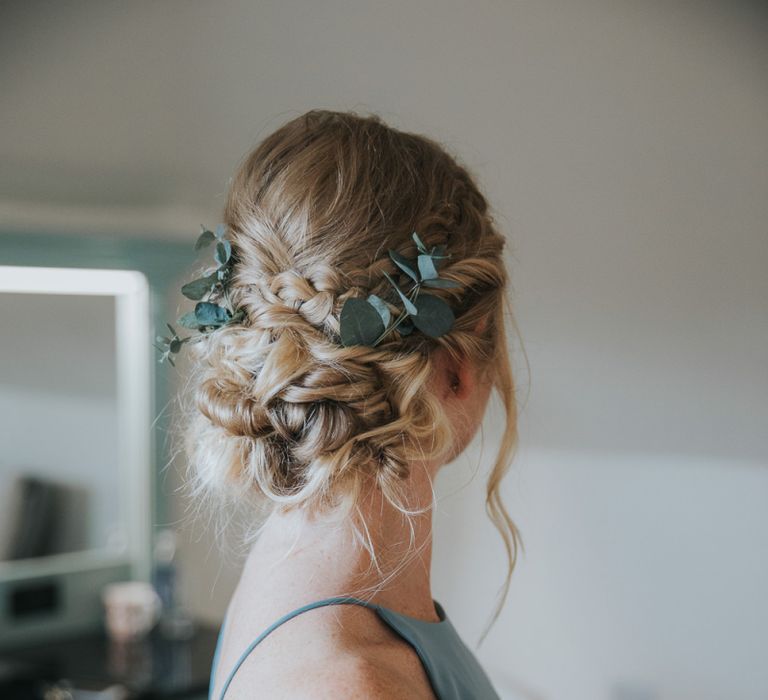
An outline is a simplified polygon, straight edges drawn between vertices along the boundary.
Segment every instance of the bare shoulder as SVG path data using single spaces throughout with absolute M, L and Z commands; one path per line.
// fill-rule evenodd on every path
M 436 700 L 428 678 L 415 650 L 367 610 L 346 605 L 346 610 L 336 611 L 317 609 L 291 620 L 291 624 L 281 626 L 258 647 L 259 654 L 252 654 L 238 670 L 226 695 L 226 700 L 250 700 L 263 697 L 285 698 L 292 700 L 337 700 L 347 698 L 369 698 L 373 700 Z M 332 616 L 341 613 L 347 625 L 339 627 Z
M 370 659 L 362 657 L 349 657 L 311 668 L 303 679 L 296 676 L 288 680 L 284 697 L 300 699 L 337 700 L 341 698 L 367 698 L 371 700 L 433 700 L 434 696 L 431 692 L 425 694 L 424 689 L 403 673 L 386 665 L 380 666 Z
M 244 673 L 233 693 L 227 693 L 228 700 L 250 700 L 256 697 L 276 697 L 294 700 L 338 700 L 344 698 L 366 698 L 370 700 L 436 700 L 429 685 L 402 672 L 388 663 L 378 664 L 371 658 L 345 654 L 326 659 L 303 660 L 294 658 L 290 664 L 282 664 L 266 673 L 257 671 Z

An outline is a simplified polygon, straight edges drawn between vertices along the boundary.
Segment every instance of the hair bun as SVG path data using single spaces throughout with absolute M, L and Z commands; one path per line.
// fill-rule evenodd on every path
M 293 492 L 307 479 L 307 471 L 319 457 L 328 458 L 346 447 L 357 461 L 358 467 L 370 470 L 377 468 L 371 460 L 382 454 L 386 441 L 355 439 L 361 434 L 392 423 L 398 416 L 389 399 L 389 392 L 382 382 L 384 376 L 373 364 L 354 358 L 318 357 L 309 350 L 299 332 L 285 328 L 272 342 L 252 348 L 249 328 L 228 328 L 210 336 L 196 396 L 197 409 L 219 433 L 219 440 L 242 438 L 249 442 L 241 447 L 250 465 L 239 470 L 233 467 L 227 469 L 228 478 L 238 481 L 252 479 L 256 473 L 264 477 L 262 459 L 279 454 L 282 485 Z M 333 345 L 335 354 L 348 352 Z M 390 459 L 390 467 L 398 460 Z M 259 466 L 254 473 L 254 461 Z

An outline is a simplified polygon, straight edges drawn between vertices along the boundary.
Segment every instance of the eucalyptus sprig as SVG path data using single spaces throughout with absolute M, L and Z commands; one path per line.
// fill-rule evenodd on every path
M 228 301 L 227 285 L 232 269 L 232 249 L 230 241 L 225 238 L 226 226 L 219 224 L 214 233 L 201 225 L 201 232 L 196 241 L 194 249 L 198 251 L 214 242 L 214 259 L 218 266 L 214 271 L 202 277 L 185 284 L 181 289 L 183 296 L 198 302 L 193 311 L 186 313 L 178 319 L 178 323 L 188 329 L 200 331 L 202 335 L 180 337 L 171 324 L 166 324 L 171 333 L 171 337 L 157 336 L 156 348 L 163 352 L 160 361 L 168 360 L 171 365 L 175 366 L 171 355 L 179 353 L 184 344 L 198 340 L 207 333 L 223 326 L 241 321 L 245 316 L 244 310 L 240 309 L 233 312 L 226 306 L 209 301 L 212 295 L 218 294 Z
M 395 290 L 404 308 L 392 323 L 392 315 L 386 301 L 378 296 L 371 293 L 366 299 L 352 298 L 346 300 L 340 313 L 340 333 L 343 346 L 363 345 L 374 347 L 396 328 L 403 335 L 408 335 L 416 328 L 428 336 L 439 337 L 451 329 L 455 318 L 450 306 L 440 297 L 422 292 L 422 287 L 435 288 L 453 288 L 461 286 L 456 282 L 439 277 L 438 269 L 442 261 L 452 256 L 445 254 L 446 245 L 433 246 L 429 252 L 417 233 L 413 232 L 412 237 L 420 253 L 414 261 L 391 249 L 388 251 L 392 260 L 414 283 L 407 293 L 403 292 L 389 274 L 384 274 Z

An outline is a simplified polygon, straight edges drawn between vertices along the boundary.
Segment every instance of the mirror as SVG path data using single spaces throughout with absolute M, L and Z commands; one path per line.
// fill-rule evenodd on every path
M 4 292 L 0 298 L 0 327 L 14 330 L 0 337 L 0 422 L 3 448 L 0 457 L 0 560 L 15 560 L 94 549 L 120 549 L 126 530 L 114 481 L 117 474 L 118 448 L 115 325 L 115 298 L 111 296 L 58 295 Z
M 149 574 L 148 547 L 151 523 L 151 358 L 149 285 L 144 273 L 134 270 L 86 269 L 0 266 L 0 527 L 0 597 L 0 645 L 41 628 L 70 628 L 74 621 L 87 626 L 101 613 L 97 595 L 103 583 L 122 578 L 147 578 Z

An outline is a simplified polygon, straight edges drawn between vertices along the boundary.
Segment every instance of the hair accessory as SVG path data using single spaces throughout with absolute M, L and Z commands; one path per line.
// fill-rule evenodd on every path
M 445 254 L 445 245 L 434 246 L 429 252 L 415 231 L 412 236 L 419 252 L 417 258 L 412 260 L 389 248 L 389 255 L 394 262 L 414 283 L 407 293 L 403 292 L 389 274 L 383 273 L 394 288 L 404 308 L 394 320 L 388 304 L 383 298 L 371 293 L 366 299 L 352 298 L 346 300 L 340 314 L 340 338 L 343 346 L 363 345 L 373 347 L 396 328 L 404 336 L 416 329 L 431 337 L 438 337 L 450 331 L 455 319 L 452 310 L 444 300 L 434 295 L 422 292 L 422 287 L 441 288 L 454 288 L 460 286 L 457 282 L 440 278 L 437 272 L 442 260 L 452 257 Z M 219 224 L 214 233 L 203 226 L 194 247 L 196 251 L 215 242 L 214 257 L 217 267 L 213 272 L 186 284 L 180 289 L 184 296 L 197 302 L 194 309 L 179 318 L 178 323 L 188 329 L 199 331 L 198 335 L 181 337 L 170 323 L 166 324 L 171 333 L 171 337 L 157 336 L 155 347 L 163 353 L 159 362 L 166 360 L 175 367 L 172 356 L 179 353 L 185 343 L 197 341 L 219 328 L 242 321 L 246 316 L 244 309 L 233 309 L 229 297 L 227 287 L 232 271 L 232 244 L 225 238 L 226 226 Z M 224 301 L 223 305 L 210 300 L 215 296 Z
M 414 283 L 406 295 L 388 274 L 384 274 L 394 288 L 404 308 L 391 324 L 391 310 L 382 298 L 372 294 L 365 299 L 351 298 L 346 300 L 340 313 L 340 325 L 341 341 L 344 346 L 363 345 L 374 347 L 387 335 L 396 329 L 404 336 L 416 329 L 431 337 L 438 337 L 450 331 L 455 319 L 452 310 L 442 298 L 421 291 L 422 286 L 436 288 L 453 288 L 461 286 L 455 281 L 439 278 L 438 269 L 442 260 L 452 257 L 445 254 L 446 245 L 434 246 L 429 252 L 417 233 L 413 232 L 412 237 L 420 253 L 414 261 L 389 248 L 389 254 L 394 262 Z
M 183 285 L 181 291 L 185 297 L 198 302 L 193 310 L 178 319 L 178 323 L 188 329 L 200 331 L 200 335 L 180 338 L 171 323 L 166 324 L 171 333 L 171 337 L 157 336 L 157 342 L 163 344 L 154 346 L 163 352 L 160 362 L 166 359 L 175 367 L 171 354 L 178 354 L 185 343 L 198 341 L 212 331 L 227 325 L 239 322 L 246 317 L 243 309 L 232 310 L 227 291 L 227 287 L 232 269 L 232 249 L 230 241 L 225 239 L 226 226 L 219 224 L 214 233 L 201 225 L 202 231 L 193 247 L 197 251 L 215 241 L 214 256 L 217 267 L 212 273 Z M 213 295 L 223 298 L 226 305 L 216 304 L 210 300 Z

